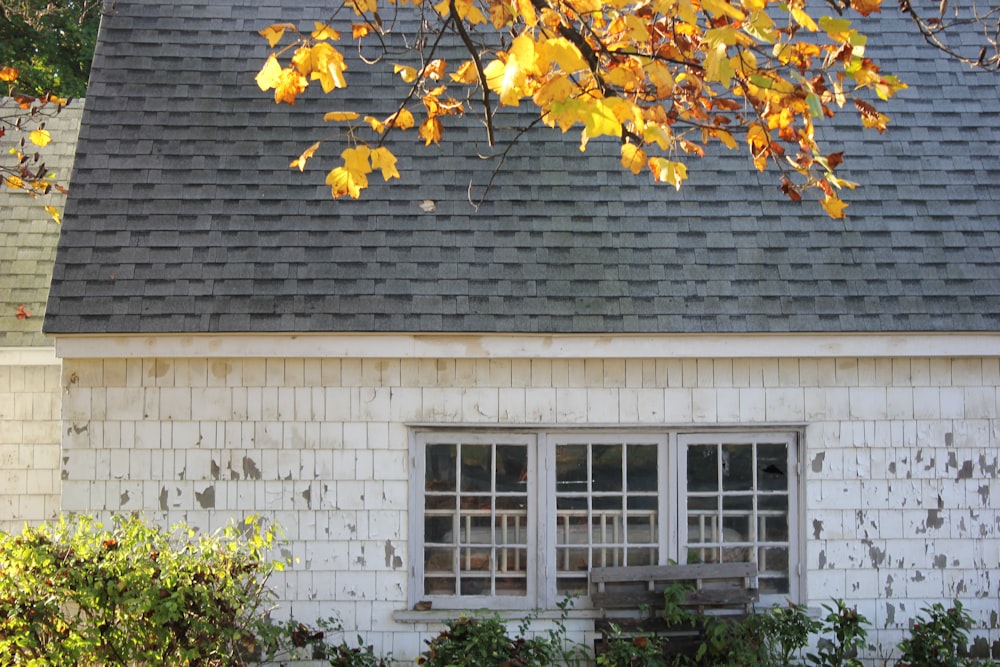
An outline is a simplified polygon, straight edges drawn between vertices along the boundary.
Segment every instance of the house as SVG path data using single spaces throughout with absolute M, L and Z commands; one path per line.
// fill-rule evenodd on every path
M 60 488 L 60 401 L 60 365 L 51 340 L 44 337 L 41 331 L 59 232 L 59 227 L 44 209 L 44 205 L 63 206 L 65 196 L 57 192 L 47 195 L 45 201 L 33 200 L 24 192 L 3 186 L 0 190 L 0 531 L 19 531 L 26 522 L 38 522 L 58 515 Z M 45 122 L 54 140 L 44 151 L 45 163 L 61 182 L 67 182 L 71 172 L 77 134 L 82 113 L 82 102 L 71 103 Z M 10 131 L 0 142 L 0 151 L 6 157 L 20 135 Z M 10 100 L 0 100 L 0 106 L 5 116 L 11 111 Z
M 322 131 L 320 116 L 339 102 L 302 99 L 294 107 L 276 106 L 253 82 L 268 51 L 256 31 L 276 21 L 307 22 L 326 15 L 323 2 L 220 0 L 186 4 L 117 0 L 104 16 L 44 323 L 62 364 L 62 509 L 97 513 L 133 511 L 210 530 L 247 513 L 261 513 L 284 526 L 298 564 L 275 581 L 290 613 L 303 620 L 335 614 L 379 648 L 409 660 L 444 620 L 464 609 L 488 607 L 517 617 L 527 609 L 552 610 L 566 594 L 586 592 L 587 569 L 597 564 L 755 559 L 763 604 L 790 599 L 818 608 L 833 597 L 847 599 L 876 624 L 871 637 L 889 652 L 923 605 L 958 598 L 975 617 L 981 647 L 998 652 L 1000 361 L 1000 90 L 994 77 L 969 71 L 921 45 L 907 21 L 887 7 L 869 51 L 911 86 L 886 108 L 894 127 L 882 137 L 837 121 L 835 143 L 845 151 L 848 178 L 866 184 L 848 195 L 850 218 L 834 222 L 815 207 L 793 204 L 736 152 L 706 156 L 680 191 L 654 186 L 618 168 L 618 147 L 594 142 L 585 157 L 559 133 L 539 131 L 515 146 L 498 174 L 475 118 L 458 119 L 440 148 L 399 141 L 401 182 L 373 185 L 359 201 L 331 201 L 319 167 L 300 174 L 287 166 Z M 392 80 L 386 73 L 342 91 L 348 99 L 396 104 L 378 92 Z M 573 637 L 587 640 L 595 616 L 584 593 L 568 619 Z M 493 187 L 478 209 L 468 202 L 492 179 Z

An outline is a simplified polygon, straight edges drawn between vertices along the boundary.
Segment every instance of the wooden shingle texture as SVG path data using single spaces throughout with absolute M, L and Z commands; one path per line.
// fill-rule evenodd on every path
M 312 90 L 293 107 L 278 106 L 255 86 L 254 77 L 270 50 L 256 32 L 272 22 L 323 20 L 329 7 L 315 0 L 209 0 L 193 3 L 117 0 L 103 20 L 45 325 L 51 334 L 249 332 L 435 332 L 652 333 L 997 331 L 1000 327 L 1000 92 L 995 75 L 975 73 L 923 45 L 910 24 L 888 2 L 883 16 L 869 23 L 869 54 L 911 86 L 884 108 L 893 123 L 885 135 L 862 129 L 850 110 L 824 130 L 830 151 L 845 151 L 844 177 L 865 185 L 846 194 L 848 219 L 832 221 L 815 205 L 791 204 L 778 191 L 774 173 L 757 174 L 745 154 L 721 151 L 690 163 L 691 180 L 678 192 L 621 170 L 615 141 L 596 141 L 581 155 L 576 132 L 533 130 L 516 146 L 494 178 L 495 161 L 481 159 L 504 149 L 487 147 L 477 109 L 446 127 L 445 144 L 427 149 L 411 134 L 393 138 L 403 180 L 384 186 L 376 176 L 360 201 L 331 201 L 318 156 L 302 175 L 287 166 L 307 145 L 332 131 L 320 121 L 323 112 L 365 104 L 374 115 L 388 116 L 398 102 L 398 78 L 392 76 L 393 56 L 374 72 L 354 63 L 348 73 L 350 88 L 325 98 Z M 344 145 L 331 141 L 319 151 L 332 167 Z M 486 201 L 476 209 L 467 200 L 492 180 Z M 515 125 L 525 118 L 514 111 L 500 114 L 497 125 Z

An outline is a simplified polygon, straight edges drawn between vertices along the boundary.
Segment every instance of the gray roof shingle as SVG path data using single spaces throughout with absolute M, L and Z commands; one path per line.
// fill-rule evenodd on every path
M 973 73 L 922 45 L 907 21 L 887 6 L 868 51 L 911 86 L 885 109 L 894 121 L 884 136 L 856 127 L 854 118 L 833 121 L 830 150 L 845 150 L 845 178 L 868 184 L 847 194 L 849 219 L 833 222 L 816 207 L 789 203 L 777 190 L 773 174 L 758 174 L 743 153 L 712 154 L 689 165 L 690 181 L 678 192 L 621 171 L 615 142 L 594 142 L 581 156 L 574 133 L 533 132 L 509 154 L 484 205 L 475 210 L 466 199 L 491 180 L 494 163 L 475 156 L 492 153 L 473 114 L 447 129 L 445 144 L 427 149 L 406 135 L 394 144 L 403 178 L 389 185 L 373 182 L 360 201 L 331 201 L 317 158 L 302 175 L 287 164 L 322 133 L 321 113 L 342 103 L 310 92 L 293 108 L 275 105 L 253 80 L 269 49 L 255 31 L 275 21 L 309 21 L 326 14 L 319 0 L 279 0 L 261 7 L 255 0 L 212 0 L 189 4 L 118 0 L 102 26 L 45 324 L 51 334 L 342 331 L 641 333 L 995 331 L 1000 329 L 1000 92 L 995 75 Z M 381 73 L 337 93 L 350 102 L 368 102 L 387 111 L 393 103 L 381 90 L 393 80 Z M 334 156 L 342 148 L 331 142 L 320 155 Z M 433 200 L 436 212 L 421 211 L 423 200 Z

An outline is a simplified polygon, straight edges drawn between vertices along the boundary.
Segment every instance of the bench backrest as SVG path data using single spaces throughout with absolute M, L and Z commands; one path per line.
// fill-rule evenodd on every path
M 593 568 L 590 574 L 592 603 L 595 607 L 610 610 L 639 609 L 645 607 L 654 610 L 662 608 L 664 601 L 663 592 L 669 586 L 678 582 L 688 587 L 682 605 L 699 614 L 714 613 L 750 614 L 758 598 L 757 581 L 757 567 L 755 563 L 705 564 Z

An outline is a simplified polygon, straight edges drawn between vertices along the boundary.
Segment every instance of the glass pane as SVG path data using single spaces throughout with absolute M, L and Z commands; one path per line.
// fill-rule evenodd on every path
M 646 548 L 644 549 L 629 549 L 627 556 L 627 566 L 638 566 L 655 565 L 657 562 L 657 548 Z
M 426 449 L 425 490 L 430 491 L 455 491 L 455 471 L 456 447 L 452 444 L 427 445 Z
M 589 539 L 588 520 L 586 515 L 582 515 L 568 516 L 564 515 L 557 517 L 557 529 L 556 540 L 557 544 L 585 544 L 589 543 Z
M 592 543 L 597 544 L 615 544 L 623 542 L 624 538 L 621 514 L 606 514 L 592 516 Z
M 497 550 L 497 570 L 501 573 L 525 572 L 527 565 L 527 554 L 524 549 L 510 548 L 504 548 L 502 547 Z
M 585 492 L 587 488 L 587 447 L 583 445 L 562 445 L 557 447 L 556 454 L 556 472 L 557 492 Z
M 713 510 L 713 511 L 718 509 L 718 496 L 696 496 L 688 498 L 688 506 L 689 510 L 702 511 Z
M 593 548 L 593 567 L 614 567 L 624 565 L 624 557 L 623 548 Z
M 461 582 L 461 595 L 491 595 L 490 584 L 490 580 L 485 578 L 463 578 Z
M 739 445 L 722 445 L 722 471 L 723 475 L 722 486 L 724 491 L 745 490 L 751 490 L 753 486 L 753 446 L 746 444 Z
M 719 536 L 717 532 L 718 520 L 716 515 L 689 515 L 688 520 L 688 534 L 687 539 L 688 543 L 710 543 L 719 541 Z
M 627 528 L 627 542 L 632 544 L 639 543 L 652 543 L 656 541 L 656 514 L 648 514 L 646 515 L 630 515 L 628 519 Z
M 629 495 L 627 498 L 627 506 L 630 511 L 656 511 L 658 508 L 658 498 L 654 496 L 637 496 Z
M 759 593 L 765 595 L 772 594 L 776 595 L 781 594 L 788 594 L 790 590 L 788 577 L 761 577 L 758 579 Z
M 699 445 L 687 447 L 687 480 L 689 492 L 713 492 L 718 490 L 718 449 L 716 445 Z
M 489 495 L 462 495 L 460 498 L 460 508 L 463 510 L 479 510 L 487 512 L 492 508 L 492 503 L 493 497 Z
M 501 595 L 522 596 L 527 594 L 527 588 L 526 579 L 519 577 L 498 577 L 496 580 L 496 594 Z
M 454 578 L 450 578 L 431 577 L 425 577 L 424 593 L 427 595 L 454 595 L 456 591 L 456 582 Z
M 723 520 L 722 541 L 727 543 L 749 541 L 752 537 L 750 532 L 751 518 L 749 515 L 736 516 L 730 515 L 724 515 Z
M 425 510 L 454 510 L 456 507 L 456 496 L 452 495 L 442 495 L 430 494 L 425 496 Z
M 758 495 L 758 507 L 761 512 L 771 512 L 787 514 L 788 510 L 788 496 L 781 494 L 776 495 Z
M 522 446 L 498 445 L 497 450 L 497 467 L 496 490 L 500 492 L 522 492 L 526 489 L 527 475 L 527 448 Z
M 749 547 L 733 547 L 722 549 L 722 556 L 723 562 L 750 562 L 751 548 Z
M 558 548 L 557 553 L 556 566 L 558 571 L 567 572 L 587 572 L 590 568 L 589 549 L 585 548 Z
M 758 570 L 762 573 L 768 572 L 780 574 L 787 574 L 789 565 L 789 555 L 787 547 L 763 547 L 758 550 Z
M 707 548 L 692 548 L 688 550 L 687 564 L 710 563 L 715 563 L 719 562 L 718 557 L 718 548 L 705 547 Z
M 630 492 L 656 492 L 658 478 L 657 447 L 653 445 L 627 445 L 627 484 Z
M 593 487 L 595 491 L 623 491 L 622 445 L 593 445 Z
M 559 577 L 557 580 L 557 592 L 561 595 L 573 594 L 580 595 L 585 595 L 589 594 L 589 585 L 586 578 L 564 577 Z
M 597 496 L 592 499 L 592 504 L 594 512 L 606 512 L 610 511 L 619 512 L 623 509 L 623 497 L 619 495 L 611 496 Z
M 460 568 L 464 571 L 479 571 L 486 572 L 490 570 L 491 566 L 491 549 L 487 548 L 463 548 L 460 553 Z
M 787 517 L 783 515 L 761 515 L 758 517 L 759 525 L 759 534 L 761 538 L 766 541 L 788 541 L 789 535 Z
M 785 444 L 758 444 L 757 451 L 758 489 L 768 491 L 782 491 L 788 489 L 787 461 L 787 448 Z
M 451 516 L 425 516 L 424 527 L 424 537 L 426 542 L 433 543 L 454 543 L 454 515 Z
M 493 522 L 490 516 L 472 516 L 464 515 L 460 517 L 461 533 L 461 542 L 468 544 L 489 544 L 493 543 L 493 537 L 492 530 Z
M 454 556 L 455 552 L 453 549 L 439 548 L 426 548 L 424 551 L 424 567 L 426 572 L 442 573 L 445 572 L 454 572 Z
M 461 450 L 461 491 L 466 492 L 489 492 L 492 488 L 492 447 L 488 445 L 462 445 Z

